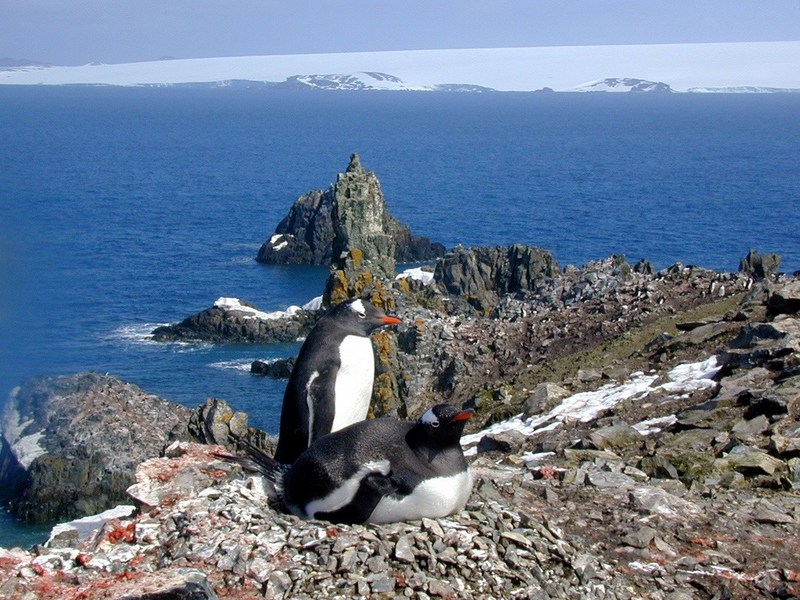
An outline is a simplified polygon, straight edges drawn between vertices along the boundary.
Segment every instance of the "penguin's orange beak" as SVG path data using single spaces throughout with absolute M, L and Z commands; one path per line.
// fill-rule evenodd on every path
M 451 420 L 457 422 L 469 420 L 474 414 L 474 409 L 465 409 L 458 413 L 453 416 Z
M 387 315 L 385 315 L 379 318 L 381 322 L 387 325 L 398 325 L 402 323 L 402 321 L 396 317 Z

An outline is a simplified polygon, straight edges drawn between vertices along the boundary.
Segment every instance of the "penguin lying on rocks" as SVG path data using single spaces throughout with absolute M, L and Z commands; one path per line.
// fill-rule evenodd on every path
M 473 413 L 471 409 L 462 410 L 448 404 L 439 404 L 430 409 L 415 423 L 389 418 L 362 421 L 317 439 L 292 465 L 282 465 L 255 448 L 248 449 L 249 458 L 223 457 L 265 475 L 270 486 L 269 491 L 284 510 L 306 519 L 317 519 L 340 523 L 384 523 L 446 516 L 463 509 L 471 492 L 473 479 L 459 442 L 466 423 Z
M 285 391 L 281 415 L 279 437 L 275 458 L 279 463 L 290 464 L 317 438 L 366 418 L 371 398 L 375 371 L 373 347 L 369 335 L 381 326 L 401 324 L 398 318 L 387 315 L 370 303 L 361 299 L 354 299 L 337 305 L 319 320 L 302 346 Z

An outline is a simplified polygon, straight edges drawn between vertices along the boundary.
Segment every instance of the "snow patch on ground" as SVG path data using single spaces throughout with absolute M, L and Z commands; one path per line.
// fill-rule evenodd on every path
M 627 399 L 644 396 L 661 388 L 672 395 L 682 395 L 716 386 L 716 382 L 712 379 L 721 367 L 714 355 L 713 356 L 704 361 L 679 365 L 667 373 L 667 382 L 657 385 L 653 384 L 660 378 L 656 375 L 647 375 L 640 372 L 634 373 L 628 381 L 622 384 L 608 384 L 595 391 L 578 393 L 568 397 L 546 414 L 532 416 L 526 419 L 520 414 L 510 419 L 493 425 L 478 433 L 467 435 L 461 438 L 462 447 L 467 447 L 478 443 L 484 435 L 516 430 L 528 436 L 558 428 L 565 421 L 570 420 L 584 422 L 590 421 L 606 410 Z M 664 425 L 666 421 L 649 420 L 636 425 L 643 434 L 654 433 L 657 424 Z M 478 453 L 474 446 L 465 451 L 466 456 Z
M 76 532 L 79 540 L 83 540 L 87 538 L 110 520 L 130 517 L 136 511 L 136 507 L 132 505 L 120 505 L 116 507 L 95 515 L 92 515 L 54 526 L 50 533 L 50 537 L 45 545 L 49 544 L 55 537 L 61 534 L 72 531 Z

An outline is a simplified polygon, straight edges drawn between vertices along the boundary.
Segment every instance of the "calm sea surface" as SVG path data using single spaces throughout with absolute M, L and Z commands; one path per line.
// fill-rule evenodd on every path
M 268 311 L 304 303 L 322 292 L 325 268 L 263 266 L 253 261 L 259 247 L 300 194 L 329 185 L 357 151 L 365 167 L 377 173 L 392 212 L 416 232 L 448 245 L 496 245 L 520 242 L 549 248 L 563 267 L 623 252 L 632 262 L 645 257 L 660 268 L 679 262 L 732 271 L 750 248 L 782 254 L 784 271 L 800 270 L 800 95 L 475 94 L 275 92 L 236 90 L 0 87 L 0 399 L 27 377 L 93 370 L 110 373 L 168 399 L 194 407 L 214 395 L 249 413 L 251 424 L 275 433 L 284 383 L 252 376 L 246 371 L 252 359 L 291 356 L 298 346 L 157 345 L 144 338 L 156 325 L 179 320 L 210 306 L 220 296 L 239 296 Z M 31 541 L 8 517 L 0 511 L 0 546 Z

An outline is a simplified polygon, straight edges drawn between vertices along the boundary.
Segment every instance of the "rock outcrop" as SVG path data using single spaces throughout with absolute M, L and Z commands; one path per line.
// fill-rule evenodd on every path
M 341 249 L 334 248 L 334 213 L 341 204 L 342 199 L 353 193 L 360 197 L 370 196 L 369 210 L 375 212 L 370 216 L 376 220 L 379 231 L 371 231 L 371 235 L 379 234 L 388 235 L 393 245 L 390 257 L 399 262 L 414 262 L 431 260 L 442 256 L 445 250 L 443 246 L 424 237 L 412 235 L 410 230 L 389 213 L 379 182 L 374 173 L 365 171 L 361 165 L 358 155 L 354 154 L 345 173 L 339 175 L 335 184 L 325 190 L 314 190 L 297 199 L 286 216 L 277 226 L 273 235 L 260 247 L 256 260 L 268 264 L 330 264 Z M 345 224 L 341 217 L 339 222 Z
M 258 360 L 252 361 L 250 372 L 257 375 L 262 375 L 277 379 L 287 379 L 290 377 L 296 361 L 296 357 L 290 357 L 285 359 L 277 359 L 269 361 Z
M 94 514 L 128 500 L 126 490 L 134 481 L 135 468 L 141 462 L 160 453 L 167 444 L 176 439 L 187 439 L 187 426 L 190 410 L 147 393 L 136 386 L 107 375 L 85 373 L 67 377 L 31 379 L 13 391 L 3 413 L 2 456 L 0 460 L 0 496 L 18 518 L 33 522 L 45 522 Z
M 437 262 L 433 279 L 443 292 L 452 297 L 455 302 L 469 302 L 479 313 L 488 314 L 496 307 L 502 295 L 523 291 L 535 291 L 557 276 L 560 271 L 557 263 L 549 252 L 543 249 L 517 244 L 506 247 L 490 247 L 468 248 L 459 247 Z
M 287 311 L 276 313 L 267 313 L 244 301 L 232 298 L 219 298 L 213 306 L 187 318 L 178 323 L 157 327 L 152 333 L 153 340 L 161 342 L 190 341 L 204 341 L 216 343 L 277 343 L 294 342 L 306 336 L 318 319 L 319 315 L 317 309 L 292 307 Z
M 354 154 L 345 172 L 339 174 L 333 187 L 332 224 L 334 232 L 332 247 L 333 265 L 337 264 L 346 256 L 359 252 L 359 260 L 374 276 L 394 278 L 396 262 L 395 257 L 396 244 L 394 239 L 387 230 L 387 210 L 379 182 L 374 172 L 367 172 L 360 162 L 358 156 Z
M 188 422 L 188 431 L 192 440 L 209 445 L 219 445 L 225 447 L 228 451 L 242 453 L 247 448 L 256 448 L 265 452 L 270 456 L 274 454 L 277 438 L 248 425 L 248 414 L 236 411 L 223 399 L 210 398 L 192 412 Z
M 547 386 L 510 383 L 504 394 L 527 409 L 463 440 L 476 481 L 465 511 L 449 517 L 386 525 L 350 526 L 301 520 L 275 511 L 269 504 L 261 479 L 245 477 L 237 466 L 216 458 L 222 447 L 175 443 L 160 457 L 143 462 L 128 493 L 138 509 L 133 515 L 98 520 L 95 529 L 74 533 L 68 527 L 35 552 L 0 551 L 0 591 L 10 597 L 47 599 L 54 598 L 154 597 L 146 593 L 198 598 L 392 597 L 479 598 L 581 598 L 679 600 L 694 598 L 767 599 L 800 597 L 800 574 L 797 569 L 800 495 L 800 314 L 784 311 L 768 319 L 765 304 L 791 282 L 774 281 L 774 291 L 755 289 L 732 311 L 726 336 L 696 336 L 691 343 L 667 345 L 704 327 L 686 328 L 651 345 L 642 338 L 616 360 L 613 348 L 602 346 L 602 357 L 584 356 L 582 376 L 558 378 L 553 370 Z M 696 313 L 683 313 L 681 321 L 699 323 Z
M 779 255 L 772 253 L 761 254 L 756 250 L 750 250 L 745 258 L 740 261 L 739 270 L 744 273 L 753 277 L 758 280 L 762 280 L 775 277 L 780 267 L 781 259 Z
M 353 155 L 346 172 L 340 174 L 334 187 L 334 201 L 332 215 L 334 234 L 331 270 L 323 296 L 323 305 L 333 306 L 354 297 L 366 298 L 374 305 L 390 314 L 396 311 L 397 294 L 391 289 L 395 279 L 396 262 L 395 258 L 396 242 L 390 232 L 389 217 L 377 177 L 363 168 L 357 155 Z M 372 416 L 405 415 L 399 402 L 399 374 L 391 367 L 397 363 L 396 334 L 390 331 L 377 331 L 372 336 L 376 357 L 376 368 L 371 409 Z

